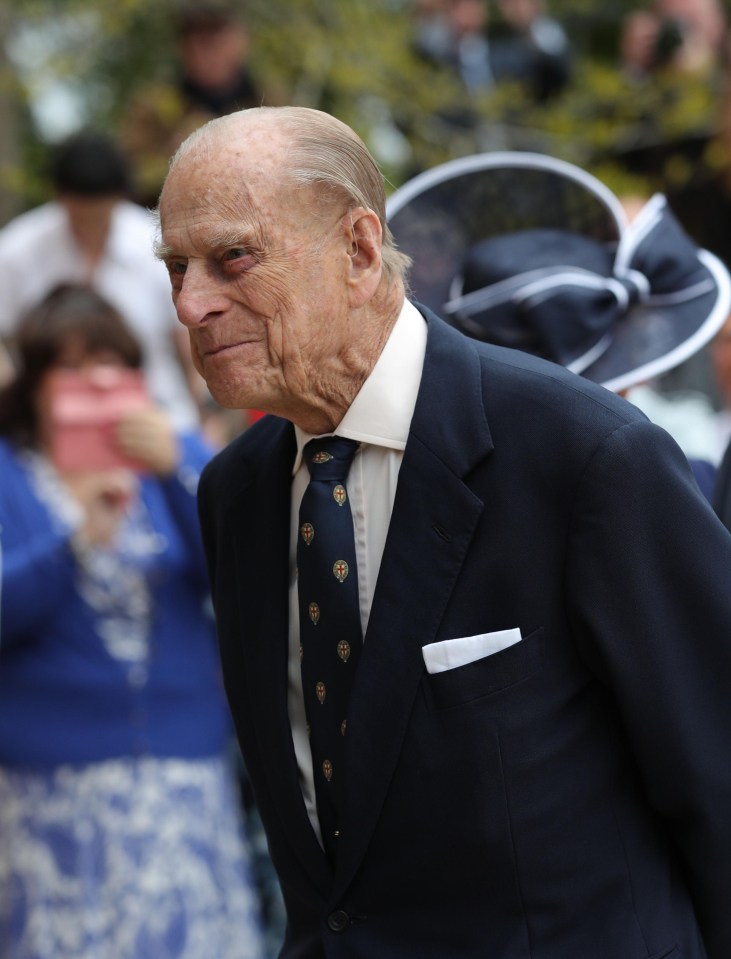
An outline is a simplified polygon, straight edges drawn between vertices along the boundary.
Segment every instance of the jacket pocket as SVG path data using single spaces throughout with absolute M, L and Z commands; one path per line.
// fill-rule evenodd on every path
M 451 639 L 433 643 L 422 647 L 422 652 L 428 673 L 432 674 L 460 667 L 496 653 L 520 641 L 522 637 L 519 627 L 464 637 Z
M 526 679 L 541 668 L 543 660 L 543 627 L 535 630 L 513 645 L 469 663 L 449 670 L 426 675 L 433 696 L 434 706 L 443 709 L 493 695 Z

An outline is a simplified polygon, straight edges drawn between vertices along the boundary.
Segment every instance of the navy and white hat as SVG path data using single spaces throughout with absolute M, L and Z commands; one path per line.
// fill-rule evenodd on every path
M 731 311 L 731 280 L 721 261 L 688 238 L 661 194 L 654 195 L 630 223 L 618 198 L 600 181 L 572 164 L 545 155 L 517 152 L 494 152 L 454 160 L 419 175 L 390 196 L 387 206 L 388 224 L 401 251 L 412 257 L 411 284 L 414 298 L 472 337 L 544 356 L 616 392 L 661 374 L 688 359 L 712 338 Z

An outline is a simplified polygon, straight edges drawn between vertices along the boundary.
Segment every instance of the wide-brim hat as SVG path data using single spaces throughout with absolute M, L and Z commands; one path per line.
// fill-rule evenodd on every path
M 419 175 L 395 192 L 387 202 L 387 221 L 400 250 L 413 258 L 410 281 L 414 298 L 472 337 L 541 355 L 617 392 L 660 375 L 688 359 L 713 337 L 731 310 L 731 280 L 721 261 L 692 242 L 674 217 L 663 195 L 655 195 L 630 223 L 619 199 L 598 179 L 570 163 L 546 155 L 518 152 L 496 152 L 456 159 Z

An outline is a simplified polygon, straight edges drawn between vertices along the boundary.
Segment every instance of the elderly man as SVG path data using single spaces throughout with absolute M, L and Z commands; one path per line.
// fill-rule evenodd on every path
M 212 121 L 187 140 L 175 156 L 160 199 L 161 255 L 168 266 L 179 319 L 188 328 L 195 362 L 220 404 L 270 412 L 217 457 L 200 483 L 200 508 L 229 699 L 289 911 L 282 959 L 574 959 L 701 959 L 731 956 L 731 588 L 731 538 L 696 489 L 687 464 L 672 440 L 624 401 L 551 363 L 470 340 L 404 298 L 406 264 L 385 226 L 383 179 L 363 144 L 349 128 L 330 116 L 307 109 L 261 107 Z

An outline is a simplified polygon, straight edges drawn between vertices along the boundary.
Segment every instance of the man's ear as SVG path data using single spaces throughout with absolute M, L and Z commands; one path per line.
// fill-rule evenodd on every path
M 347 282 L 350 292 L 350 305 L 355 309 L 366 304 L 375 294 L 382 277 L 382 263 L 381 254 L 382 232 L 380 221 L 376 213 L 364 207 L 358 207 L 344 216 L 344 223 L 350 240 L 350 268 Z

